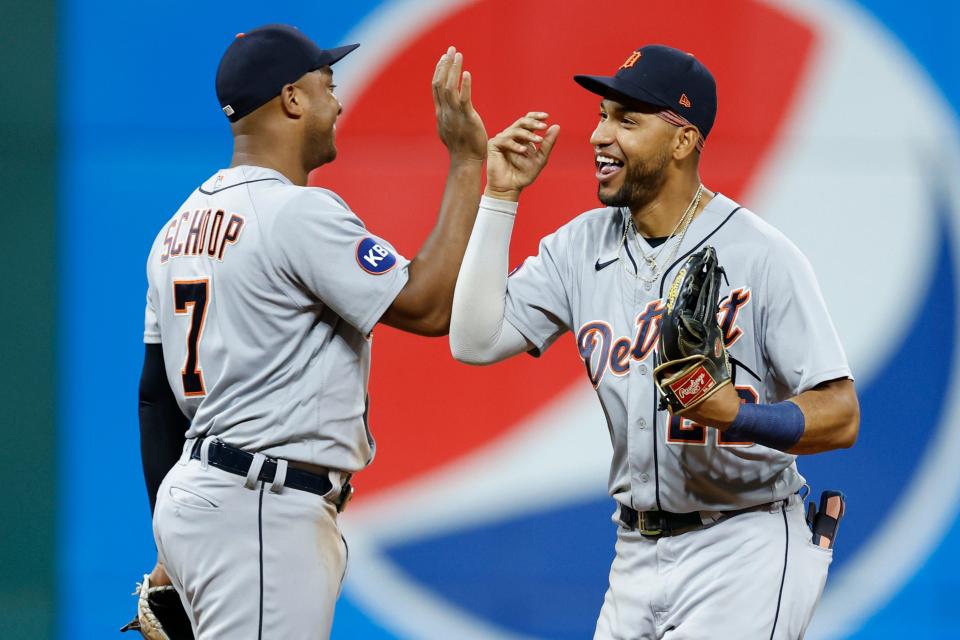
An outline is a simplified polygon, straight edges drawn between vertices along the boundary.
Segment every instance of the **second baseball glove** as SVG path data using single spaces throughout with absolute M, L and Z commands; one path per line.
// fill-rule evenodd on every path
M 138 598 L 137 616 L 120 631 L 139 631 L 146 640 L 194 640 L 192 626 L 178 594 L 172 586 L 151 586 L 148 574 L 144 576 L 143 583 L 138 583 L 136 593 Z
M 731 381 L 731 368 L 717 317 L 720 280 L 723 270 L 719 265 L 714 247 L 707 246 L 689 257 L 681 268 L 669 289 L 665 314 L 662 319 L 658 345 L 660 364 L 654 371 L 655 381 L 662 394 L 660 410 L 669 407 L 674 415 L 679 415 L 701 403 Z

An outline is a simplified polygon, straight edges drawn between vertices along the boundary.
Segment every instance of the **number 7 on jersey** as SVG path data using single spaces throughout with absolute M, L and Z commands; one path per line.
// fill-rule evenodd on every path
M 174 291 L 175 313 L 179 315 L 190 314 L 190 326 L 187 335 L 187 352 L 186 359 L 181 375 L 184 395 L 188 397 L 201 396 L 205 395 L 205 390 L 202 372 L 199 361 L 199 342 L 202 335 L 206 314 L 209 285 L 208 279 L 196 280 L 174 280 Z

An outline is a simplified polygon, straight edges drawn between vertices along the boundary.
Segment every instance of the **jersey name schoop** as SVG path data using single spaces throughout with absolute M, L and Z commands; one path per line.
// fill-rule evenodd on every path
M 245 225 L 245 218 L 237 213 L 229 213 L 223 209 L 200 208 L 181 212 L 170 221 L 163 240 L 163 251 L 160 257 L 161 265 L 174 258 L 185 256 L 202 256 L 223 261 L 227 247 L 237 242 Z
M 308 464 L 356 473 L 371 461 L 374 448 L 368 420 L 367 390 L 372 346 L 370 333 L 407 282 L 409 262 L 384 239 L 373 234 L 337 194 L 324 189 L 296 186 L 282 174 L 269 168 L 244 165 L 220 170 L 204 182 L 164 220 L 153 241 L 147 267 L 148 287 L 145 310 L 144 341 L 162 344 L 168 382 L 191 425 L 186 437 L 216 436 L 232 446 Z

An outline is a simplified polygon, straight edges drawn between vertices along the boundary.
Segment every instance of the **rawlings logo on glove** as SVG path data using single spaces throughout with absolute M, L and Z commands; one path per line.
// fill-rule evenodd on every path
M 702 402 L 731 381 L 731 370 L 721 328 L 717 319 L 720 279 L 724 269 L 719 266 L 715 250 L 710 245 L 689 257 L 671 284 L 658 340 L 658 352 L 661 363 L 654 371 L 655 381 L 662 394 L 660 409 L 670 408 L 674 415 L 679 415 Z
M 704 367 L 700 366 L 692 372 L 685 375 L 678 381 L 670 385 L 671 389 L 682 403 L 686 406 L 692 406 L 691 403 L 701 400 L 706 396 L 707 392 L 715 387 L 716 382 L 709 374 Z

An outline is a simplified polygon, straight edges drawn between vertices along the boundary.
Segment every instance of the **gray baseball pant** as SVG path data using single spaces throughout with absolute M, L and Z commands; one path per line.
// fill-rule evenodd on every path
M 158 492 L 153 525 L 159 556 L 191 619 L 197 640 L 230 638 L 266 640 L 329 638 L 334 608 L 346 569 L 347 549 L 338 526 L 336 506 L 327 497 L 258 481 L 248 482 L 243 478 L 189 457 L 192 441 L 188 441 L 180 461 L 169 471 Z M 339 478 L 330 493 L 339 493 Z
M 741 514 L 705 528 L 672 537 L 646 538 L 637 532 L 619 527 L 615 558 L 609 574 L 609 585 L 596 627 L 595 640 L 692 640 L 730 638 L 749 640 L 802 639 L 822 592 L 833 552 L 811 544 L 811 532 L 805 523 L 802 499 L 796 494 L 775 508 Z

